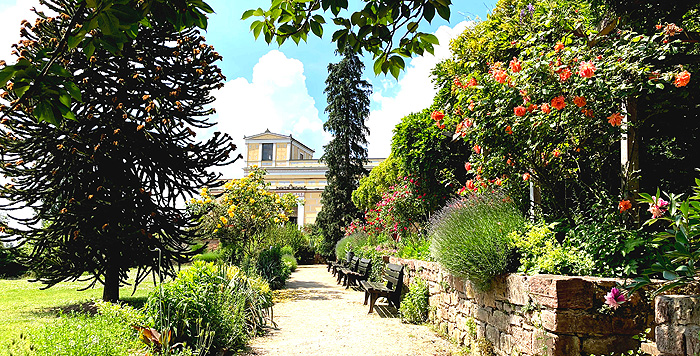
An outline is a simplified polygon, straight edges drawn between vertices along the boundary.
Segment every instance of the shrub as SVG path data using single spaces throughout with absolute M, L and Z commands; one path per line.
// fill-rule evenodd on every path
M 358 248 L 366 244 L 371 237 L 366 233 L 358 231 L 350 235 L 343 238 L 336 243 L 335 250 L 336 256 L 339 260 L 345 258 L 347 251 L 354 251 L 354 249 Z
M 524 232 L 514 231 L 508 236 L 521 255 L 520 262 L 519 272 L 530 274 L 547 273 L 551 274 L 574 275 L 591 275 L 594 271 L 594 262 L 592 257 L 584 251 L 580 250 L 575 246 L 564 246 L 556 240 L 555 233 L 550 225 L 539 224 L 537 225 L 529 225 Z
M 213 262 L 218 261 L 222 258 L 222 254 L 220 250 L 215 250 L 217 251 L 211 251 L 196 255 L 193 257 L 193 261 Z
M 27 272 L 27 268 L 19 262 L 19 258 L 20 254 L 19 250 L 15 249 L 6 248 L 2 242 L 0 242 L 0 277 L 18 277 Z
M 258 256 L 256 264 L 256 272 L 269 283 L 270 288 L 275 289 L 281 289 L 291 274 L 291 270 L 282 260 L 281 248 L 278 246 L 271 246 L 271 247 L 261 252 Z
M 415 259 L 428 261 L 432 260 L 430 253 L 430 239 L 422 235 L 413 234 L 410 238 L 401 240 L 399 245 L 398 252 L 398 257 L 409 259 Z
M 297 267 L 298 267 L 297 262 L 294 256 L 290 254 L 283 254 L 281 258 L 286 267 L 292 272 L 296 271 Z
M 154 290 L 150 295 L 145 309 L 151 324 L 157 331 L 173 330 L 176 342 L 185 342 L 189 345 L 196 345 L 204 339 L 208 339 L 211 350 L 218 351 L 239 348 L 253 335 L 258 332 L 267 319 L 268 312 L 272 305 L 271 294 L 268 284 L 256 277 L 249 278 L 239 268 L 197 261 L 189 268 L 182 270 L 174 281 L 162 284 L 159 290 Z
M 567 231 L 564 245 L 574 247 L 590 256 L 593 264 L 591 271 L 591 275 L 607 277 L 611 276 L 624 277 L 637 274 L 642 270 L 650 266 L 655 252 L 654 246 L 650 243 L 651 237 L 648 233 L 638 230 L 629 230 L 624 227 L 603 222 L 580 224 Z
M 487 289 L 490 285 L 492 278 L 506 272 L 512 251 L 507 234 L 513 231 L 522 229 L 526 221 L 513 204 L 510 199 L 499 193 L 486 193 L 479 195 L 471 195 L 464 198 L 451 201 L 447 206 L 434 215 L 430 222 L 431 254 L 446 270 L 458 276 L 467 278 L 481 289 Z
M 419 324 L 425 322 L 428 316 L 429 298 L 429 291 L 427 283 L 422 278 L 415 278 L 408 293 L 404 297 L 399 310 L 402 320 L 402 321 L 414 324 Z

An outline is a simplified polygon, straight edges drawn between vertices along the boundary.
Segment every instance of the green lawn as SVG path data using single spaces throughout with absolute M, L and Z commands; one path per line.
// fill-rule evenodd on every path
M 21 333 L 25 333 L 30 329 L 49 323 L 56 317 L 58 309 L 65 309 L 95 299 L 100 299 L 102 295 L 102 286 L 98 284 L 95 288 L 82 291 L 77 290 L 90 284 L 86 282 L 66 282 L 60 283 L 46 290 L 40 290 L 43 284 L 30 282 L 26 279 L 0 279 L 0 349 L 6 349 L 7 343 L 18 338 Z M 150 291 L 154 288 L 152 282 L 141 283 L 132 297 L 133 286 L 126 286 L 120 289 L 120 297 L 124 301 L 138 305 L 142 304 Z

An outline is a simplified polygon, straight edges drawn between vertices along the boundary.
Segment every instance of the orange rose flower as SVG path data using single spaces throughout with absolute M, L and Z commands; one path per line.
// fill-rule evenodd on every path
M 433 111 L 431 114 L 431 119 L 436 120 L 434 121 L 439 121 L 443 119 L 445 115 L 442 111 Z
M 545 103 L 541 105 L 541 109 L 543 113 L 548 114 L 552 111 L 551 110 L 550 106 L 546 103 Z
M 471 77 L 468 82 L 467 85 L 469 87 L 473 87 L 478 85 L 478 84 L 475 78 L 473 77 Z
M 690 73 L 686 70 L 684 70 L 684 71 L 678 74 L 675 79 L 674 85 L 677 87 L 681 87 L 685 86 L 689 83 L 690 77 Z
M 515 57 L 510 61 L 509 66 L 512 72 L 516 73 L 520 71 L 522 69 L 520 61 Z
M 472 168 L 472 164 L 470 162 L 466 162 L 464 168 L 465 166 L 465 169 L 467 172 L 471 170 Z
M 481 147 L 477 144 L 476 143 L 473 147 L 473 149 L 475 153 L 480 154 L 481 152 Z
M 558 110 L 562 110 L 566 105 L 565 99 L 563 96 L 559 96 L 552 99 L 551 104 L 551 106 Z
M 508 134 L 513 134 L 513 132 L 511 126 L 508 126 L 505 128 L 505 132 Z
M 586 99 L 583 97 L 579 96 L 575 96 L 573 101 L 575 105 L 579 106 L 577 107 L 582 107 L 586 105 Z
M 555 51 L 557 52 L 563 49 L 564 49 L 564 45 L 561 41 L 557 42 L 554 48 Z
M 572 74 L 571 70 L 567 67 L 568 68 L 563 69 L 559 74 L 560 81 L 564 82 L 570 78 Z
M 493 72 L 494 81 L 495 79 L 497 82 L 502 84 L 506 82 L 507 78 L 507 75 L 505 71 L 503 70 L 498 69 Z
M 473 181 L 472 180 L 468 180 L 465 184 L 465 187 L 470 190 L 475 191 L 477 189 Z
M 525 107 L 521 106 L 518 106 L 514 108 L 514 112 L 516 116 L 521 117 L 525 115 L 527 110 Z
M 620 126 L 622 122 L 623 117 L 622 116 L 620 113 L 615 113 L 608 117 L 608 122 L 613 126 Z
M 524 181 L 528 181 L 531 177 L 532 176 L 528 173 L 524 173 L 522 176 Z
M 632 205 L 630 201 L 628 200 L 621 200 L 618 205 L 621 213 L 632 208 Z
M 586 61 L 588 62 L 583 62 L 580 64 L 578 73 L 581 77 L 586 78 L 591 78 L 594 74 L 596 68 L 592 61 Z

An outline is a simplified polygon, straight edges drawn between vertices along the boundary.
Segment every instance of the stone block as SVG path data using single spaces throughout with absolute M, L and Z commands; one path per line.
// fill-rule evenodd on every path
M 686 347 L 684 334 L 686 327 L 682 326 L 677 326 L 661 325 L 656 327 L 655 334 L 656 334 L 655 339 L 658 351 L 662 353 L 671 356 L 685 356 Z
M 516 314 L 510 314 L 508 317 L 508 321 L 511 327 L 514 326 L 521 327 L 524 323 L 524 318 Z
M 485 323 L 488 322 L 489 319 L 491 315 L 491 313 L 488 309 L 484 308 L 478 308 L 476 312 L 476 319 Z
M 527 284 L 528 276 L 516 274 L 510 274 L 506 276 L 505 281 L 506 285 L 505 290 L 505 300 L 512 304 L 520 305 L 524 305 L 528 303 L 529 299 L 528 292 L 528 286 Z
M 581 343 L 578 337 L 570 335 L 559 335 L 545 332 L 541 330 L 536 330 L 533 335 L 533 353 L 535 354 L 551 356 L 570 356 L 575 355 L 577 356 L 581 354 Z
M 657 324 L 663 324 L 667 323 L 674 324 L 687 325 L 691 324 L 700 325 L 700 296 L 678 295 L 664 295 L 655 298 L 655 318 Z
M 509 325 L 509 320 L 508 315 L 503 312 L 499 310 L 494 310 L 489 319 L 489 323 L 495 327 L 500 331 L 504 332 L 508 331 Z
M 646 354 L 653 356 L 657 356 L 661 355 L 657 348 L 655 343 L 651 342 L 645 342 L 640 345 L 640 351 Z
M 699 337 L 700 333 L 700 326 L 687 326 L 684 335 L 686 350 L 686 355 L 693 356 L 700 354 L 700 341 Z
M 516 354 L 517 348 L 516 349 L 517 344 L 515 339 L 513 336 L 506 333 L 501 333 L 499 342 L 500 348 L 499 346 L 500 350 L 501 351 L 507 355 L 511 355 Z
M 533 354 L 533 333 L 532 331 L 517 327 L 513 327 L 511 330 L 511 334 L 515 346 L 517 351 L 521 353 L 528 354 Z
M 555 309 L 588 309 L 592 307 L 595 295 L 595 291 L 591 282 L 583 278 L 579 277 L 552 275 L 536 275 L 528 279 L 528 289 L 537 302 L 544 306 Z
M 583 339 L 581 343 L 581 350 L 584 354 L 603 355 L 607 355 L 613 353 L 625 353 L 630 350 L 637 350 L 640 346 L 639 340 L 636 340 L 629 336 L 620 335 L 622 336 L 615 336 L 593 337 Z
M 492 346 L 497 349 L 500 348 L 499 344 L 500 334 L 498 329 L 491 325 L 487 325 L 486 328 L 485 333 L 485 337 L 490 343 L 491 341 Z
M 619 315 L 616 313 L 612 315 L 589 312 L 581 310 L 543 310 L 541 313 L 543 327 L 549 331 L 560 334 L 595 335 L 635 335 L 647 328 L 646 319 L 643 315 Z
M 486 323 L 476 320 L 476 339 L 485 338 L 486 327 Z

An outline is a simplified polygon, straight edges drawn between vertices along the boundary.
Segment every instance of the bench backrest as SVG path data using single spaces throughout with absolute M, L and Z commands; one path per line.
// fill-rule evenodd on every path
M 350 250 L 348 250 L 346 254 L 345 261 L 343 262 L 348 263 L 352 260 L 352 259 L 354 256 L 354 252 Z
M 358 267 L 358 273 L 364 277 L 366 278 L 369 276 L 371 269 L 371 261 L 370 259 L 362 258 L 364 259 L 360 259 Z
M 385 267 L 383 275 L 383 278 L 387 283 L 386 287 L 395 291 L 400 290 L 403 282 L 403 265 L 388 263 Z
M 351 271 L 355 272 L 358 270 L 358 266 L 360 259 L 357 257 L 352 257 L 351 261 L 348 266 L 348 267 Z

